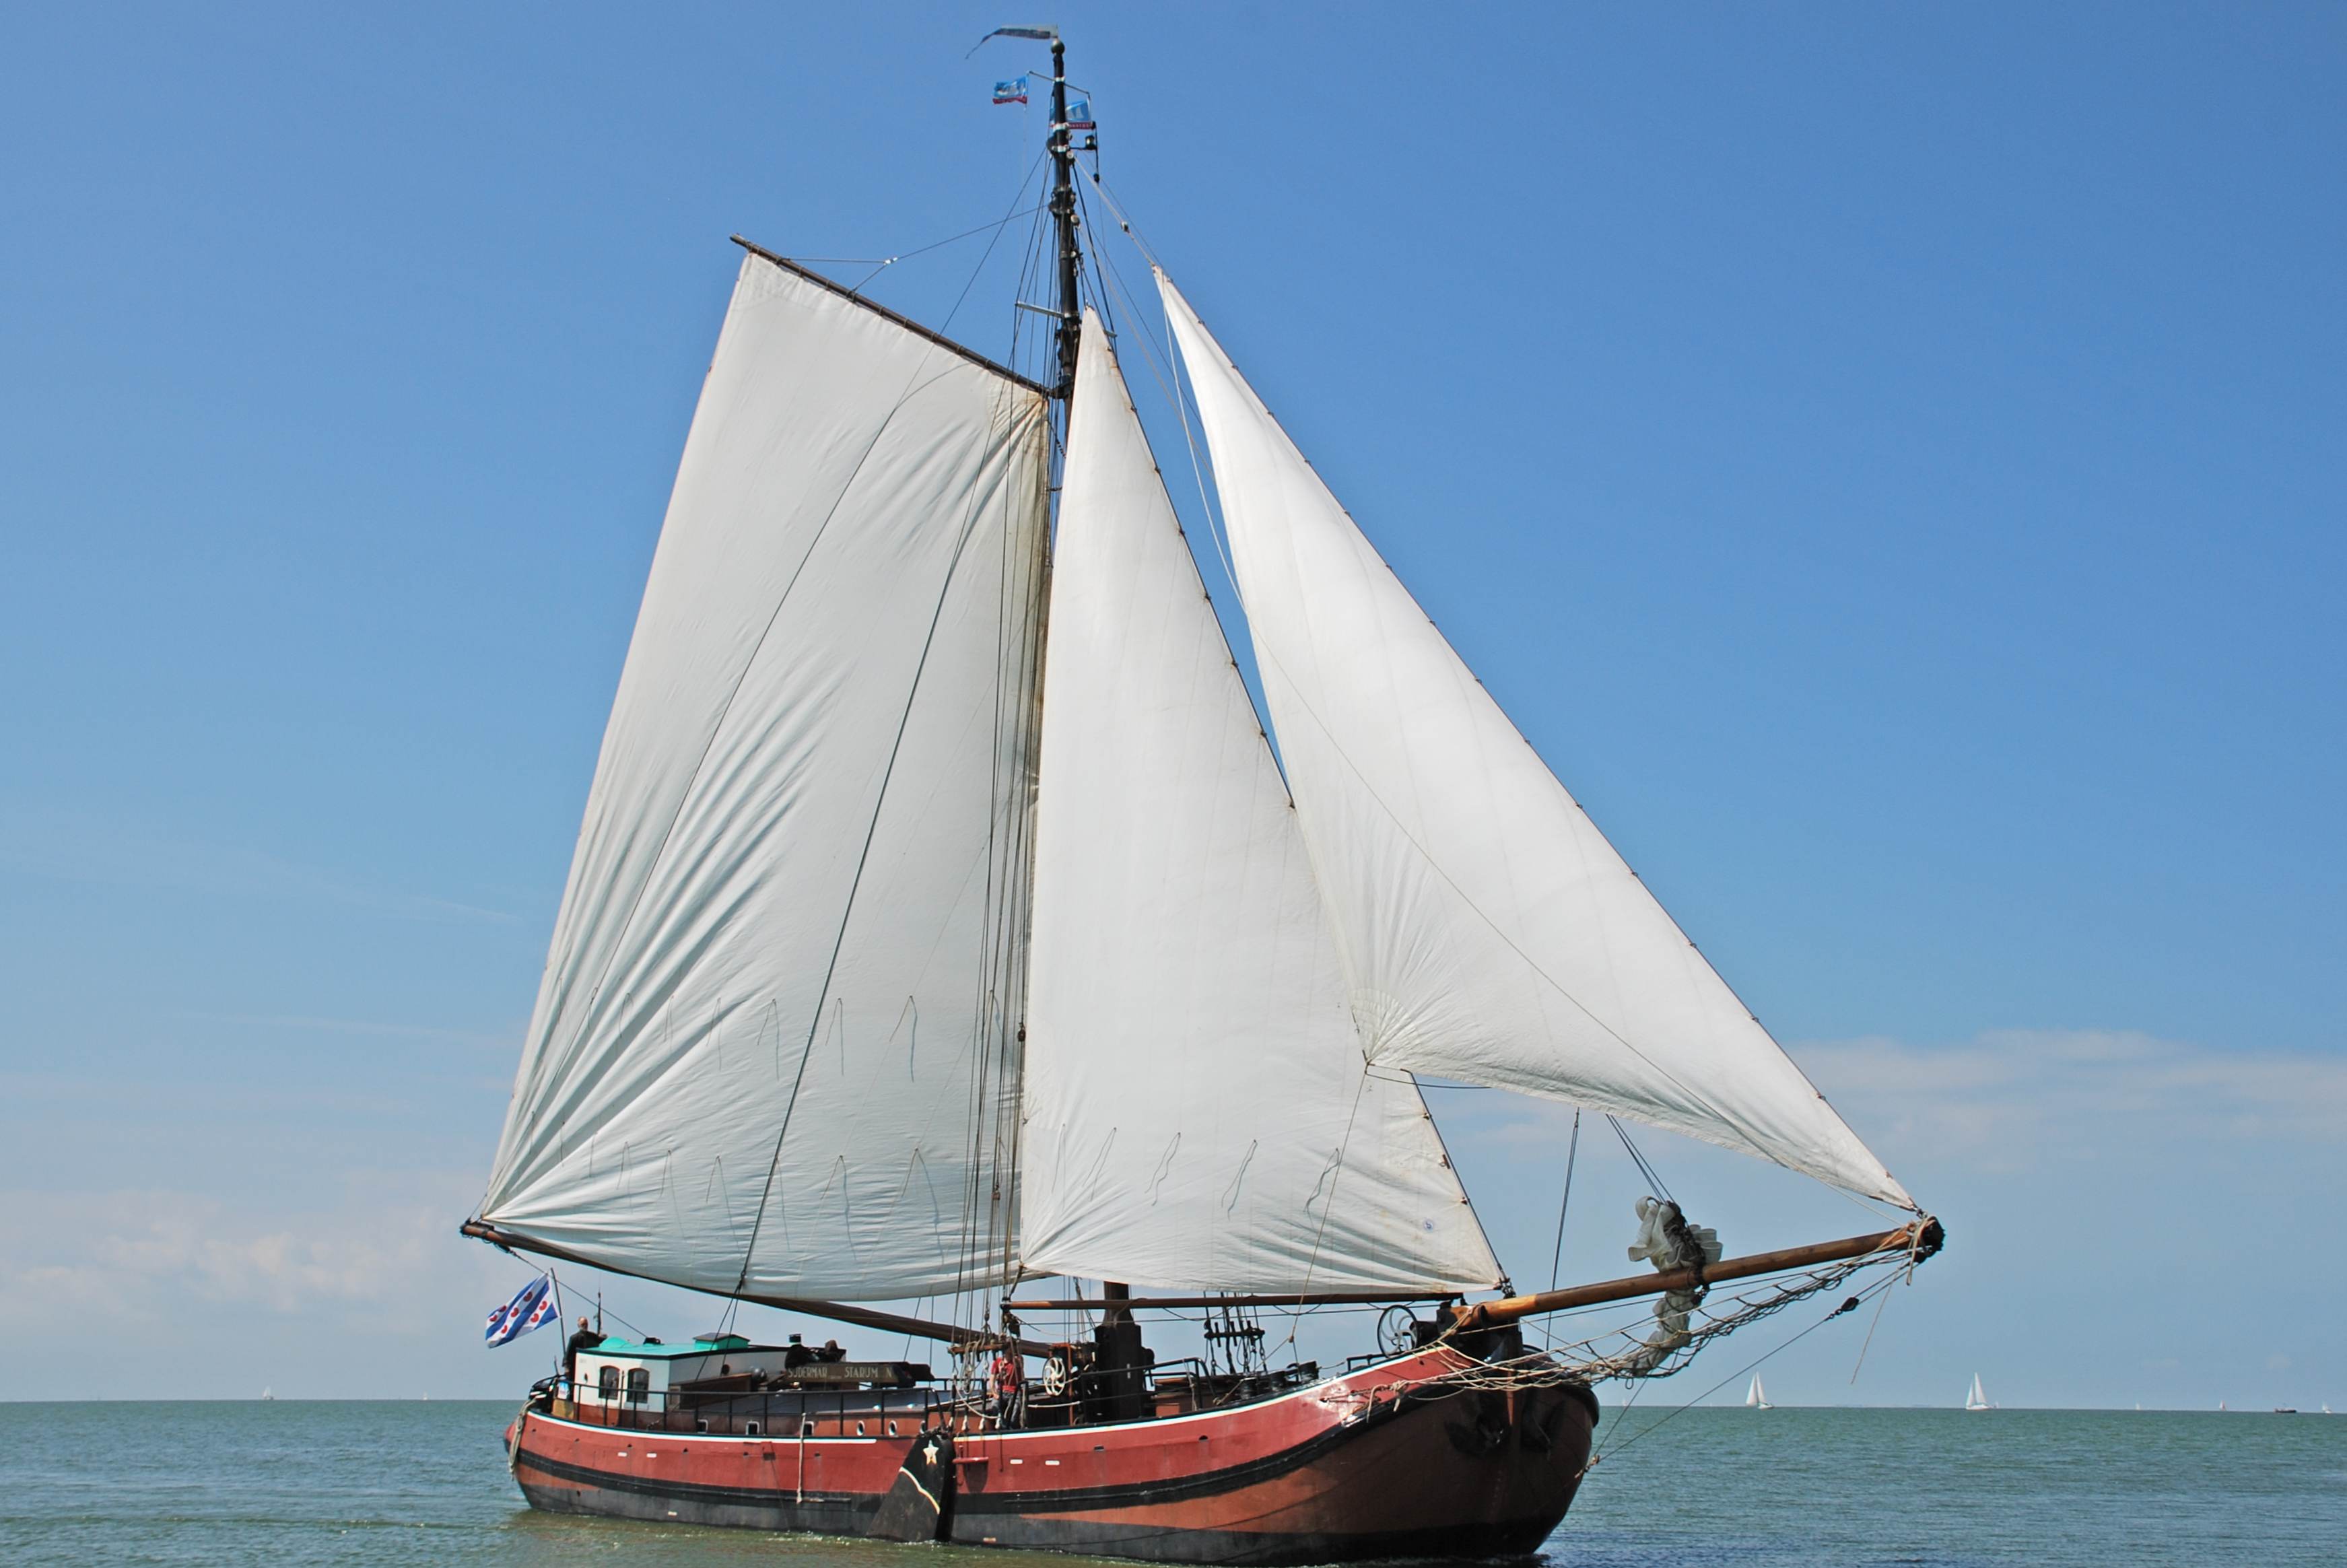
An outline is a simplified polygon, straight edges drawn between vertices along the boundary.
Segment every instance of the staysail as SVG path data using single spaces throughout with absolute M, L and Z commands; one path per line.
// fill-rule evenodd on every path
M 1353 1028 L 1344 979 L 1289 801 L 1161 481 L 1104 332 L 1089 317 L 1082 334 L 1053 565 L 1039 797 L 1021 1169 L 1021 1258 L 1029 1272 L 1251 1291 L 1461 1289 L 1493 1285 L 1501 1274 L 1408 1073 L 1368 1068 Z
M 744 262 L 694 418 L 600 755 L 481 1218 L 615 1268 L 694 1287 L 865 1300 L 909 1297 L 985 1283 L 970 1266 L 1003 1199 L 992 1111 L 1014 1016 L 1049 456 L 1045 399 L 1039 389 L 787 264 L 754 254 Z
M 1749 1153 L 1868 1196 L 1913 1207 L 1906 1194 L 1735 997 L 1489 696 L 1333 497 L 1163 274 L 1160 288 L 1193 385 L 1219 490 L 1235 573 L 1282 760 L 1349 981 L 1349 1007 L 1374 1064 L 1555 1097 Z

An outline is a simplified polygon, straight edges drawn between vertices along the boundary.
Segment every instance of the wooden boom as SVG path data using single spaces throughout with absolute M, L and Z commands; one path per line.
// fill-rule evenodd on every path
M 1130 1308 L 1194 1308 L 1261 1307 L 1276 1307 L 1419 1302 L 1455 1299 L 1455 1293 L 1420 1291 L 1374 1293 L 1274 1293 L 1134 1297 L 1032 1298 L 1004 1301 L 1004 1307 L 1019 1312 Z
M 952 1325 L 831 1301 L 702 1290 L 706 1293 L 810 1316 L 824 1317 L 889 1333 L 904 1334 L 958 1346 L 990 1348 L 999 1345 L 1014 1348 L 1024 1356 L 1049 1357 L 1053 1347 L 1039 1341 L 1014 1339 Z M 650 1277 L 615 1267 L 558 1245 L 514 1233 L 476 1219 L 465 1222 L 459 1228 L 462 1235 L 488 1242 L 507 1251 L 521 1251 L 635 1277 Z
M 1882 1253 L 1911 1253 L 1918 1261 L 1934 1255 L 1944 1243 L 1944 1232 L 1938 1220 L 1927 1217 L 1893 1230 L 1728 1259 L 1696 1269 L 1684 1268 L 1453 1307 L 1454 1328 L 1467 1330 L 1517 1321 L 1528 1317 L 1802 1268 Z

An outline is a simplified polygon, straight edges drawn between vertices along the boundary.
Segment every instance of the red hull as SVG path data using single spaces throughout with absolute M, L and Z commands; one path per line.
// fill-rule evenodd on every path
M 917 1496 L 935 1511 L 935 1534 L 959 1542 L 1203 1563 L 1323 1563 L 1401 1556 L 1493 1557 L 1532 1553 L 1564 1516 L 1586 1461 L 1596 1415 L 1595 1400 L 1578 1387 L 1476 1391 L 1453 1380 L 1476 1364 L 1438 1348 L 1256 1403 L 1200 1415 L 1053 1430 L 958 1433 L 948 1462 Z M 876 1515 L 923 1436 L 911 1429 L 861 1437 L 822 1430 L 805 1438 L 640 1431 L 593 1425 L 528 1411 L 508 1434 L 517 1481 L 533 1506 L 557 1511 L 837 1535 L 874 1533 Z

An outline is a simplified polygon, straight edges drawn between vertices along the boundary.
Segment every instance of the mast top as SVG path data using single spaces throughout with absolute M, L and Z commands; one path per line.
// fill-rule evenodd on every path
M 1050 205 L 1058 242 L 1058 379 L 1053 395 L 1064 402 L 1072 398 L 1081 330 L 1079 287 L 1080 255 L 1074 196 L 1072 127 L 1069 121 L 1064 41 L 1053 30 L 1051 41 L 1053 67 L 1051 128 L 1048 148 L 1054 163 L 1054 187 Z

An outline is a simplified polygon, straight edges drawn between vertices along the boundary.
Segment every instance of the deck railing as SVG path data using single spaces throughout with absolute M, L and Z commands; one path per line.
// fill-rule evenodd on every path
M 1033 1377 L 1007 1411 L 1001 1402 L 948 1382 L 909 1389 L 779 1387 L 748 1389 L 604 1388 L 589 1381 L 575 1388 L 568 1378 L 547 1378 L 535 1392 L 538 1409 L 583 1423 L 635 1430 L 733 1435 L 774 1440 L 907 1437 L 938 1426 L 959 1432 L 1086 1425 L 1101 1419 L 1102 1374 L 1080 1369 L 1055 1393 Z M 1227 1408 L 1277 1395 L 1318 1379 L 1315 1362 L 1247 1374 L 1219 1371 L 1193 1358 L 1153 1366 L 1144 1373 L 1146 1419 Z

